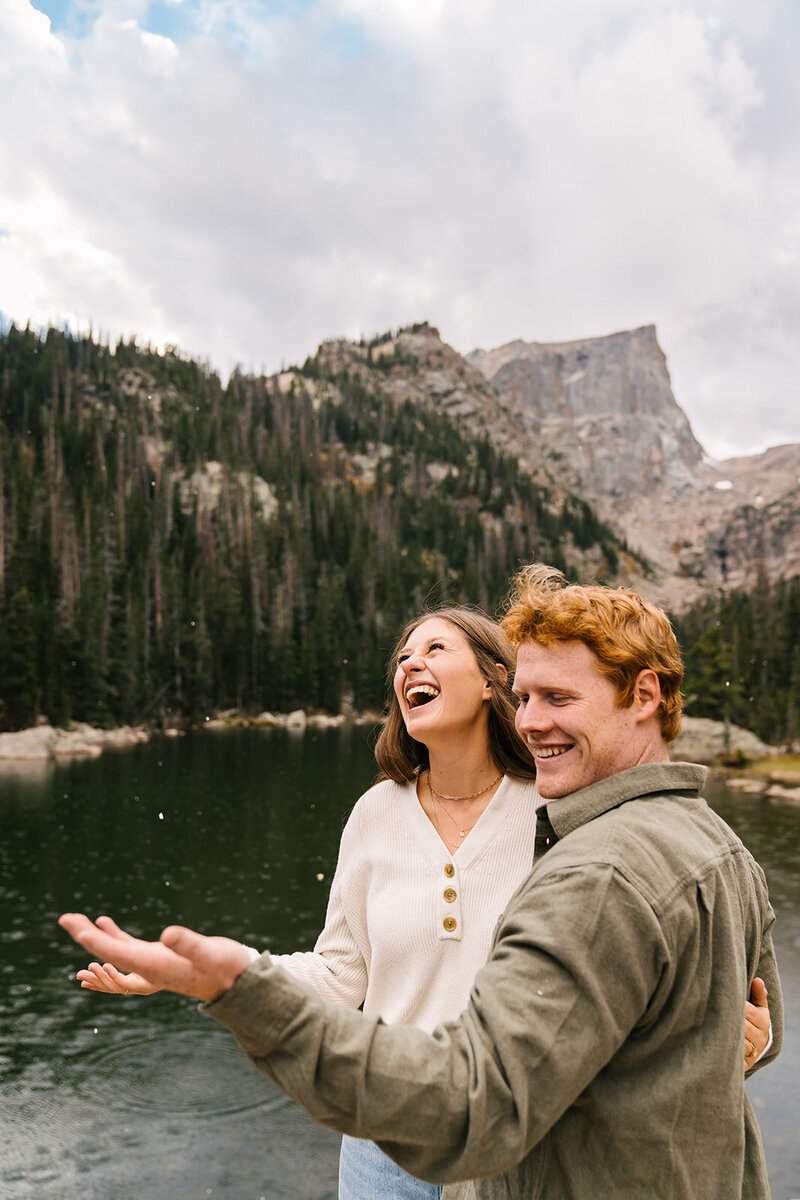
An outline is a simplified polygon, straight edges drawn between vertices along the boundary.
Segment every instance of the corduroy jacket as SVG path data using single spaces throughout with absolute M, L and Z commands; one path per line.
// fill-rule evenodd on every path
M 535 868 L 504 909 L 489 962 L 479 973 L 463 1016 L 429 1034 L 326 1003 L 262 955 L 223 997 L 203 1009 L 230 1029 L 253 1061 L 324 1125 L 372 1139 L 404 1168 L 434 1182 L 472 1181 L 445 1189 L 446 1197 L 516 1200 L 760 1200 L 770 1196 L 759 1131 L 746 1095 L 743 1069 L 743 1011 L 751 980 L 758 973 L 768 985 L 774 1044 L 758 1067 L 776 1057 L 782 1042 L 782 1003 L 771 938 L 773 917 L 763 873 L 737 837 L 698 795 L 706 774 L 700 766 L 667 763 L 638 766 L 553 802 L 540 812 Z

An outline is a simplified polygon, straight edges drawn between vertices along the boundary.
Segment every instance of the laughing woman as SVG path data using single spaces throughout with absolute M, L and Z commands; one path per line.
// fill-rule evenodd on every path
M 537 803 L 534 764 L 514 731 L 513 658 L 498 627 L 485 616 L 464 609 L 446 609 L 413 622 L 403 633 L 394 656 L 394 686 L 389 715 L 375 750 L 384 779 L 359 799 L 345 828 L 326 926 L 313 955 L 293 955 L 279 961 L 328 996 L 380 1015 L 386 1022 L 412 1024 L 429 1030 L 463 1011 L 476 973 L 488 958 L 493 932 L 503 906 L 531 870 Z M 340 1160 L 339 1200 L 434 1198 L 442 1189 L 409 1177 L 370 1142 L 344 1137 Z
M 514 666 L 513 653 L 498 626 L 482 613 L 463 608 L 446 608 L 420 617 L 405 628 L 392 659 L 393 684 L 388 717 L 375 749 L 382 779 L 357 801 L 344 830 L 324 928 L 313 951 L 275 956 L 275 961 L 329 999 L 378 1015 L 387 1023 L 413 1024 L 427 1030 L 458 1016 L 466 1005 L 474 978 L 489 956 L 493 933 L 504 906 L 531 869 L 538 797 L 534 784 L 535 766 L 514 728 L 515 703 L 510 687 Z M 436 1200 L 442 1189 L 407 1175 L 370 1142 L 344 1137 L 340 1159 L 339 1200 Z M 77 975 L 84 987 L 99 991 L 147 994 L 157 989 L 139 975 L 123 975 L 109 964 L 94 963 Z M 761 1051 L 767 1042 L 762 1007 L 752 1007 L 745 1030 L 751 1045 Z M 114 925 L 109 918 L 99 918 L 108 930 Z

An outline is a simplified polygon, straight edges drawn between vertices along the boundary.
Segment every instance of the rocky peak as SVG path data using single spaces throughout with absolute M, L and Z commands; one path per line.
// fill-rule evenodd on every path
M 533 409 L 541 418 L 554 414 L 551 405 L 555 402 L 558 416 L 577 418 L 612 414 L 663 416 L 665 409 L 677 408 L 671 391 L 665 356 L 657 344 L 655 326 L 649 326 L 596 338 L 549 344 L 517 340 L 489 352 L 477 350 L 466 356 L 468 362 L 480 369 L 504 395 L 513 395 L 522 406 Z
M 777 447 L 758 456 L 715 462 L 706 456 L 673 394 L 665 358 L 652 325 L 603 337 L 551 344 L 513 342 L 492 351 L 474 351 L 466 360 L 482 371 L 525 429 L 537 439 L 532 458 L 560 463 L 569 486 L 589 501 L 601 516 L 655 565 L 655 580 L 643 582 L 641 590 L 678 609 L 711 588 L 755 586 L 760 570 L 775 578 L 800 572 L 800 446 Z
M 550 344 L 515 341 L 490 352 L 478 350 L 467 356 L 467 362 L 480 369 L 525 427 L 541 438 L 543 451 L 562 462 L 591 503 L 605 506 L 611 499 L 649 493 L 655 481 L 684 479 L 697 469 L 704 452 L 692 433 L 688 420 L 674 399 L 664 354 L 658 344 L 654 325 L 602 337 Z

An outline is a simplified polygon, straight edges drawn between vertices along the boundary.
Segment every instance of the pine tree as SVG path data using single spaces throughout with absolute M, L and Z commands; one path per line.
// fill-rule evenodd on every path
M 36 656 L 35 619 L 34 607 L 28 589 L 23 586 L 14 591 L 3 606 L 0 624 L 0 695 L 2 702 L 0 713 L 4 728 L 13 730 L 32 725 L 36 720 L 38 692 L 35 671 Z

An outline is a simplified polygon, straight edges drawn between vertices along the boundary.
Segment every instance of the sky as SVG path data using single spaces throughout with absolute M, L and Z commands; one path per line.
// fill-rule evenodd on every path
M 512 341 L 566 341 L 655 323 L 677 397 L 705 450 L 718 459 L 800 439 L 800 72 L 800 4 L 795 0 L 330 0 L 22 0 L 0 0 L 0 311 L 8 322 L 55 325 L 180 349 L 219 370 L 273 371 L 303 360 L 324 338 L 368 336 L 426 319 L 461 353 Z

